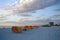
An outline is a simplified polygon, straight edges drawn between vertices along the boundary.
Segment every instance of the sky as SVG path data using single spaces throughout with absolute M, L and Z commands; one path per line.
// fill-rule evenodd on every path
M 19 26 L 30 25 L 41 25 L 46 24 L 50 21 L 52 21 L 56 23 L 60 23 L 59 21 L 60 19 L 59 20 L 60 14 L 60 0 L 0 0 L 0 26 L 10 26 L 15 25 Z M 57 20 L 58 20 L 58 21 L 57 22 Z

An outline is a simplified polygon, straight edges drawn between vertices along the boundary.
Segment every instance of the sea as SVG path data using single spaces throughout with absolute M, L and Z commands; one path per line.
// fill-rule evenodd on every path
M 11 28 L 0 28 L 0 40 L 60 40 L 60 26 L 53 26 L 51 27 L 41 27 L 32 29 L 25 31 L 24 31 L 21 33 L 16 33 L 12 32 Z

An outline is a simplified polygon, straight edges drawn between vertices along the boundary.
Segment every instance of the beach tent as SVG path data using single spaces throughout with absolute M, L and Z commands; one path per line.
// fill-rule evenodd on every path
M 30 26 L 30 29 L 37 28 L 39 27 L 37 26 Z
M 40 26 L 34 26 L 34 28 L 38 28 Z
M 29 26 L 31 30 L 32 28 L 33 30 L 34 26 Z
M 12 26 L 12 32 L 17 32 L 17 27 L 16 26 Z
M 17 27 L 17 31 L 18 33 L 22 33 L 23 31 L 21 27 Z
M 30 26 L 24 26 L 24 30 L 29 30 L 30 28 Z
M 12 26 L 12 32 L 21 33 L 23 31 L 21 27 L 16 26 Z

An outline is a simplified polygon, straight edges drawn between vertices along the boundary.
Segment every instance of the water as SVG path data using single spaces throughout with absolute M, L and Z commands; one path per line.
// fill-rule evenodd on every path
M 25 31 L 22 33 L 14 33 L 10 30 L 12 29 L 6 28 L 8 29 L 3 28 L 5 29 L 0 28 L 0 40 L 60 40 L 60 27 L 56 26 L 57 27 L 44 27 L 36 28 L 31 30 Z

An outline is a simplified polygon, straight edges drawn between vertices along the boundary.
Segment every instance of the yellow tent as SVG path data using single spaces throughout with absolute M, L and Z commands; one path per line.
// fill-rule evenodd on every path
M 22 28 L 17 26 L 12 26 L 12 32 L 16 32 L 19 33 L 23 32 Z
M 23 31 L 21 27 L 17 27 L 17 31 L 18 33 L 22 33 Z

